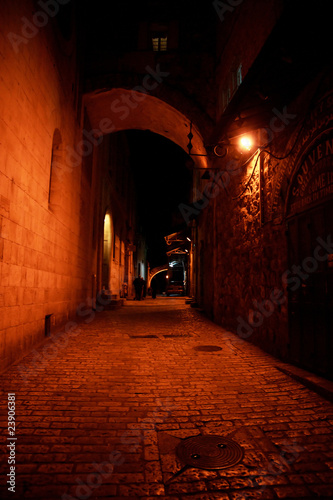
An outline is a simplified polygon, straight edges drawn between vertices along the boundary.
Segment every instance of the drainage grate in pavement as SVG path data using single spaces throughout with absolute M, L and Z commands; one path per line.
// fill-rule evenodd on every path
M 218 346 L 212 345 L 199 345 L 194 347 L 194 350 L 207 352 L 211 352 L 218 351 L 222 350 L 222 348 Z
M 182 440 L 178 445 L 176 449 L 176 454 L 181 461 L 189 467 L 198 468 L 208 470 L 213 470 L 222 469 L 234 466 L 242 460 L 244 455 L 244 450 L 237 442 L 224 436 L 212 435 L 199 435 Z
M 257 426 L 242 426 L 225 435 L 223 427 L 219 429 L 220 434 L 201 434 L 194 436 L 190 436 L 191 429 L 160 431 L 158 435 L 158 439 L 162 465 L 162 471 L 165 479 L 164 483 L 167 487 L 178 478 L 192 469 L 193 478 L 206 480 L 208 470 L 211 477 L 218 479 L 222 477 L 231 477 L 238 478 L 242 481 L 251 474 L 260 477 L 266 474 L 271 474 L 274 469 L 273 476 L 287 473 L 291 474 L 292 470 L 281 449 L 268 439 L 264 432 Z M 216 422 L 207 422 L 205 426 L 207 430 L 216 426 Z M 202 490 L 197 490 L 198 498 Z M 280 483 L 277 477 L 276 485 Z

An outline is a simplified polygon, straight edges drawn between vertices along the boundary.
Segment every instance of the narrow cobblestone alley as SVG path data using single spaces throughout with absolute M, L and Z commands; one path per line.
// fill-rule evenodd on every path
M 7 415 L 7 393 L 16 393 L 16 432 L 15 449 L 17 465 L 15 493 L 9 492 L 4 479 L 9 472 L 8 458 L 10 451 L 6 417 L 2 418 L 2 448 L 3 452 L 1 498 L 32 499 L 152 499 L 156 498 L 177 499 L 333 498 L 333 405 L 277 369 L 281 363 L 259 349 L 209 321 L 200 312 L 186 305 L 184 298 L 160 298 L 139 302 L 128 301 L 123 309 L 86 315 L 85 320 L 68 334 L 50 338 L 2 375 L 2 415 Z M 181 440 L 200 434 L 225 436 L 242 447 L 244 455 L 239 463 L 220 470 L 206 470 L 188 467 L 177 456 L 175 451 Z

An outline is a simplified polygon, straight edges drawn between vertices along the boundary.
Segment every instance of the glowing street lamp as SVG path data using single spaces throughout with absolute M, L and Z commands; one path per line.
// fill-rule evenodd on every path
M 252 140 L 249 136 L 242 136 L 239 142 L 240 147 L 244 150 L 250 151 L 253 145 L 253 141 Z

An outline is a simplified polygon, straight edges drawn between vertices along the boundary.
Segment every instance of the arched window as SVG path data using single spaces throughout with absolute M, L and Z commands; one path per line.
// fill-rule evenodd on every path
M 57 129 L 55 129 L 53 136 L 50 173 L 49 186 L 48 200 L 50 208 L 56 200 L 56 194 L 59 189 L 59 185 L 61 181 L 61 175 L 62 171 L 61 167 L 62 155 L 61 147 L 62 143 L 62 139 L 60 131 Z
M 109 289 L 110 277 L 111 254 L 113 237 L 112 224 L 111 214 L 107 212 L 105 215 L 104 220 L 103 246 L 103 250 L 102 273 L 102 287 L 107 290 Z

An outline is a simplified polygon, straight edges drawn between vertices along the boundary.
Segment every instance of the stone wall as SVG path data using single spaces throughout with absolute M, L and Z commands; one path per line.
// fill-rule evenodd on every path
M 234 177 L 227 188 L 221 188 L 218 194 L 201 214 L 202 222 L 199 221 L 199 234 L 210 234 L 207 239 L 205 255 L 209 255 L 209 259 L 203 258 L 204 291 L 203 296 L 205 309 L 209 311 L 212 318 L 219 323 L 246 338 L 259 342 L 262 347 L 269 349 L 280 344 L 275 350 L 282 349 L 286 340 L 286 308 L 285 303 L 275 307 L 273 313 L 257 328 L 252 325 L 261 322 L 257 312 L 264 302 L 269 299 L 274 289 L 283 289 L 280 278 L 287 265 L 286 241 L 283 225 L 273 226 L 268 223 L 262 226 L 260 218 L 259 187 L 259 167 L 255 158 L 244 171 Z M 243 190 L 244 184 L 256 168 L 246 191 L 242 196 L 236 198 Z
M 219 94 L 216 109 L 216 118 L 218 119 L 240 84 L 237 80 L 237 70 L 240 69 L 241 79 L 244 80 L 278 20 L 283 9 L 283 2 L 279 0 L 272 0 L 268 2 L 264 0 L 249 0 L 245 2 L 241 1 L 233 3 L 213 1 L 218 21 L 217 28 L 217 46 L 216 50 L 218 61 L 215 76 Z
M 288 106 L 290 121 L 273 134 L 271 142 L 258 158 L 258 151 L 249 163 L 235 171 L 230 166 L 230 157 L 212 160 L 211 167 L 221 169 L 214 172 L 215 180 L 207 188 L 207 181 L 201 181 L 201 189 L 209 201 L 198 216 L 198 243 L 205 241 L 204 256 L 200 258 L 200 248 L 197 249 L 197 256 L 200 260 L 204 292 L 198 291 L 199 302 L 215 321 L 268 351 L 284 359 L 289 359 L 289 347 L 292 333 L 288 325 L 288 293 L 285 275 L 292 263 L 288 257 L 288 232 L 290 212 L 289 204 L 293 185 L 303 182 L 297 170 L 306 151 L 310 148 L 310 156 L 316 166 L 326 156 L 332 158 L 332 139 L 327 139 L 331 127 L 332 113 L 332 76 L 322 73 L 300 93 L 297 99 Z M 315 138 L 324 136 L 327 152 L 321 144 L 312 151 L 311 145 L 316 145 Z M 325 165 L 329 173 L 333 161 L 328 158 Z M 321 204 L 314 199 L 314 204 L 304 207 L 305 210 Z M 239 160 L 238 167 L 244 162 Z
M 87 213 L 82 214 L 82 204 L 89 194 L 81 191 L 81 161 L 71 157 L 80 140 L 78 93 L 78 78 L 76 61 L 75 40 L 69 36 L 65 39 L 55 10 L 48 13 L 31 1 L 5 0 L 0 5 L 1 30 L 0 41 L 1 68 L 0 89 L 0 128 L 1 132 L 0 163 L 1 284 L 0 299 L 0 343 L 1 367 L 7 366 L 44 337 L 45 317 L 51 314 L 51 326 L 54 330 L 74 314 L 78 303 L 85 300 L 89 294 L 90 222 Z M 57 157 L 52 166 L 52 195 L 49 199 L 52 154 L 53 149 Z M 60 135 L 53 148 L 54 135 L 56 128 Z M 55 2 L 56 8 L 61 7 Z
M 95 174 L 96 178 L 95 192 L 101 194 L 96 196 L 97 211 L 94 215 L 97 242 L 93 262 L 93 273 L 97 275 L 97 293 L 101 290 L 103 285 L 112 295 L 123 296 L 123 284 L 127 285 L 127 295 L 132 296 L 132 285 L 134 278 L 134 270 L 133 251 L 135 242 L 136 212 L 136 199 L 134 181 L 129 162 L 129 147 L 125 132 L 118 132 L 100 137 L 100 143 L 96 152 L 97 162 Z M 107 287 L 101 278 L 101 269 L 103 257 L 103 222 L 107 212 L 111 219 L 111 251 L 108 272 L 108 282 Z

